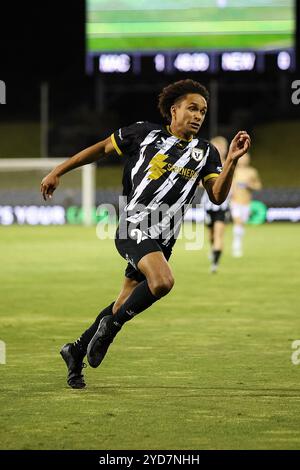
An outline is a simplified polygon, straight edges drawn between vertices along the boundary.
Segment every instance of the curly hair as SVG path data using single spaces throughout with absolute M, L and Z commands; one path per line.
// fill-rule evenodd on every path
M 209 97 L 209 92 L 203 85 L 196 81 L 189 79 L 185 79 L 173 83 L 163 88 L 159 96 L 158 108 L 162 116 L 169 122 L 171 121 L 171 106 L 187 94 L 191 93 L 195 93 L 201 95 L 208 103 Z

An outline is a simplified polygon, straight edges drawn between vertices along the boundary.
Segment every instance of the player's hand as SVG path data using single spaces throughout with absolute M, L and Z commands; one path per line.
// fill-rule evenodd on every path
M 245 154 L 249 150 L 251 143 L 251 139 L 249 135 L 246 131 L 239 131 L 236 135 L 231 142 L 229 149 L 228 155 L 231 160 L 236 161 Z
M 45 177 L 44 177 L 41 183 L 41 192 L 45 201 L 46 201 L 48 197 L 50 200 L 54 191 L 57 187 L 59 183 L 59 177 L 50 173 Z

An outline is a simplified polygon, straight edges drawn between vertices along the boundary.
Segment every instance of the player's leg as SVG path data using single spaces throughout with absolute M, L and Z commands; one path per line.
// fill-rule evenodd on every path
M 100 323 L 101 319 L 116 312 L 129 296 L 137 285 L 138 285 L 138 281 L 125 277 L 119 294 L 116 301 L 113 302 L 102 310 L 96 318 L 92 325 L 73 343 L 73 350 L 76 355 L 84 357 L 86 355 L 87 347 L 90 341 L 96 332 Z
M 139 282 L 136 280 L 131 278 L 125 277 L 121 290 L 116 301 L 112 303 L 101 311 L 91 326 L 73 343 L 68 343 L 63 346 L 60 352 L 68 368 L 68 373 L 67 382 L 70 387 L 79 389 L 85 387 L 84 377 L 82 373 L 84 366 L 83 359 L 86 354 L 88 345 L 92 338 L 95 334 L 99 326 L 101 319 L 108 315 L 112 316 L 113 312 L 113 309 L 119 308 L 127 299 Z
M 146 279 L 138 284 L 127 299 L 119 309 L 112 317 L 103 318 L 100 323 L 97 332 L 92 339 L 88 346 L 88 358 L 89 364 L 93 367 L 98 367 L 102 361 L 110 344 L 116 335 L 125 323 L 149 307 L 155 302 L 170 292 L 174 284 L 174 279 L 169 265 L 162 251 L 158 250 L 147 254 L 141 258 L 137 265 L 138 270 L 144 275 Z
M 211 272 L 215 273 L 217 271 L 220 259 L 220 258 L 222 254 L 224 243 L 225 223 L 221 220 L 216 220 L 213 225 L 214 237 L 213 248 L 212 253 L 212 257 Z
M 212 222 L 208 227 L 209 238 L 210 246 L 209 259 L 212 263 L 213 256 L 213 252 L 214 236 L 214 223 Z
M 138 284 L 137 280 L 125 277 L 119 294 L 116 301 L 113 302 L 102 310 L 96 318 L 94 322 L 78 339 L 74 344 L 75 349 L 84 357 L 86 354 L 88 345 L 98 328 L 101 319 L 116 312 L 118 308 L 122 305 L 129 296 L 134 289 Z
M 240 218 L 235 218 L 233 221 L 233 234 L 232 253 L 233 257 L 241 257 L 243 253 L 242 244 L 244 233 L 245 232 L 243 223 Z
M 145 276 L 150 290 L 155 297 L 160 298 L 168 294 L 173 287 L 174 283 L 174 278 L 170 266 L 163 253 L 159 251 L 150 253 L 142 258 L 138 264 L 138 268 Z
M 114 304 L 112 309 L 112 313 L 114 314 L 118 311 L 121 306 L 128 298 L 139 283 L 139 282 L 134 279 L 131 279 L 125 276 L 124 280 L 123 285 L 119 294 Z
M 233 224 L 233 228 L 232 249 L 232 257 L 242 257 L 242 241 L 244 234 L 244 229 L 242 209 L 242 204 L 232 203 L 231 208 L 231 212 Z
M 139 262 L 137 268 L 142 272 L 146 279 L 138 285 L 136 287 L 128 298 L 114 315 L 114 323 L 117 327 L 121 327 L 124 323 L 128 321 L 138 314 L 145 310 L 162 297 L 169 293 L 174 284 L 174 280 L 171 269 L 164 255 L 161 251 L 146 254 Z
M 249 218 L 250 212 L 250 205 L 243 204 L 239 204 L 232 213 L 233 221 L 233 234 L 232 255 L 235 257 L 239 257 L 243 256 L 243 239 L 245 232 L 245 225 Z
M 208 235 L 210 246 L 210 250 L 208 256 L 208 258 L 211 262 L 212 260 L 213 254 L 212 256 L 213 246 L 214 237 L 213 224 L 214 226 L 211 214 L 211 211 L 207 211 L 205 214 L 205 216 L 204 221 L 208 231 Z
M 225 224 L 223 221 L 219 220 L 217 220 L 214 225 L 214 244 L 213 246 L 214 250 L 221 251 L 222 253 L 224 246 L 224 238 L 225 228 Z
M 210 224 L 212 225 L 208 226 L 209 233 L 209 237 L 211 248 L 212 249 L 213 249 L 214 243 L 214 224 Z

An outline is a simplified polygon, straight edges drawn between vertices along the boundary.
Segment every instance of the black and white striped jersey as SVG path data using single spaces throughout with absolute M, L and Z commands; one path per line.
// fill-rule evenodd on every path
M 115 149 L 120 156 L 126 155 L 128 159 L 124 169 L 123 180 L 123 194 L 127 196 L 127 204 L 121 217 L 128 222 L 138 225 L 145 236 L 152 238 L 159 238 L 164 245 L 170 244 L 179 230 L 181 222 L 188 205 L 192 200 L 200 180 L 205 181 L 218 176 L 222 169 L 220 158 L 217 149 L 207 141 L 197 137 L 187 141 L 172 134 L 168 126 L 159 125 L 146 122 L 138 122 L 129 126 L 121 128 L 113 133 L 111 137 Z

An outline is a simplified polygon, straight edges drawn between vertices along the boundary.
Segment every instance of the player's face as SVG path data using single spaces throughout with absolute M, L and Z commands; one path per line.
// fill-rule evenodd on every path
M 175 105 L 173 106 L 172 115 L 172 122 L 186 134 L 194 135 L 198 133 L 203 122 L 205 118 L 207 110 L 207 103 L 204 97 L 198 94 L 188 94 Z

